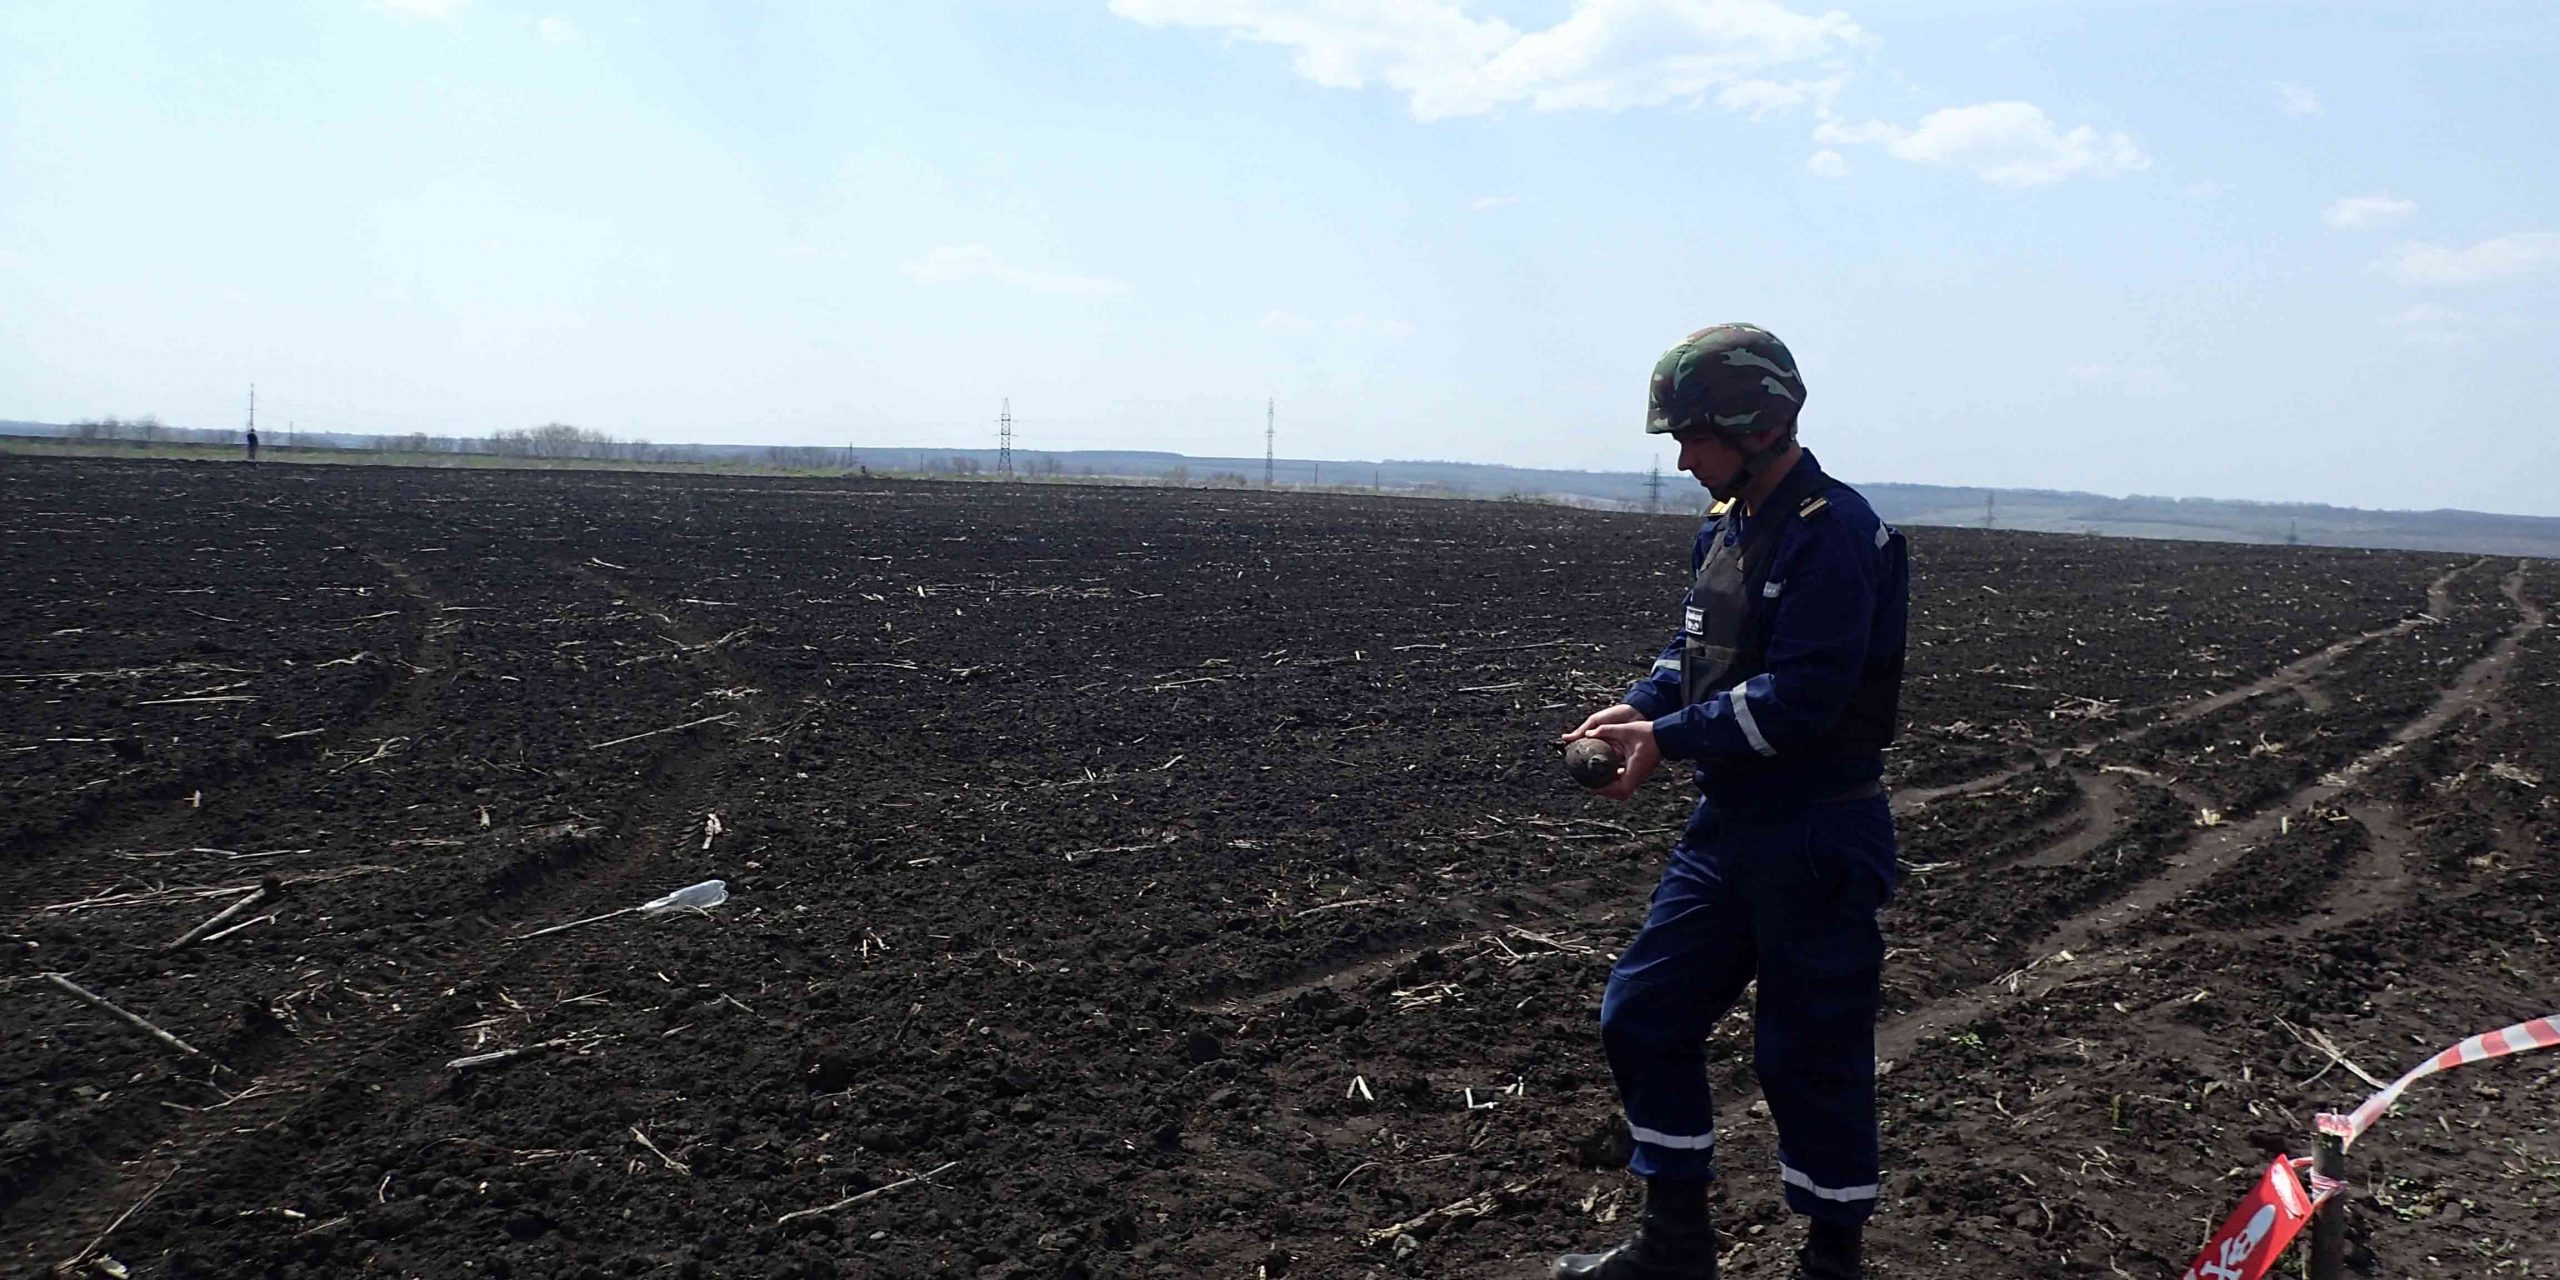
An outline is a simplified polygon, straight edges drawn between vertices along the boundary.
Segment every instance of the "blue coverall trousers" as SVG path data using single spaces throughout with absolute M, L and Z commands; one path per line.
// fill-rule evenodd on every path
M 1705 1068 L 1704 1037 L 1756 976 L 1754 1067 L 1775 1122 L 1785 1200 L 1797 1214 L 1844 1224 L 1862 1223 L 1874 1210 L 1880 1171 L 1873 1058 L 1883 945 L 1876 917 L 1897 881 L 1897 852 L 1887 800 L 1881 795 L 1770 815 L 1732 816 L 1700 808 L 1671 854 L 1642 929 L 1611 969 L 1601 1016 L 1604 1046 L 1635 1141 L 1629 1168 L 1639 1176 L 1706 1181 L 1714 1177 L 1714 1110 Z

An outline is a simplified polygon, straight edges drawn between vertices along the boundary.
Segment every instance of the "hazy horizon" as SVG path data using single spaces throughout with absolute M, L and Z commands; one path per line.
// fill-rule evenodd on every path
M 2413 12 L 2231 4 L 2051 8 L 2012 0 L 1793 7 L 1766 0 L 1384 0 L 1372 6 L 1227 0 L 726 9 L 482 0 L 315 0 L 266 8 L 34 1 L 0 10 L 0 404 L 33 421 L 150 414 L 191 427 L 237 423 L 255 381 L 262 425 L 472 436 L 554 420 L 656 442 L 988 449 L 1009 396 L 1020 450 L 1132 449 L 1257 458 L 1274 395 L 1281 452 L 1638 473 L 1670 451 L 1639 430 L 1645 372 L 1665 345 L 1708 321 L 1750 318 L 1785 337 L 1806 374 L 1806 440 L 1841 475 L 1905 483 L 2560 516 L 2548 406 L 2560 400 L 2560 173 L 2560 9 L 2517 2 Z

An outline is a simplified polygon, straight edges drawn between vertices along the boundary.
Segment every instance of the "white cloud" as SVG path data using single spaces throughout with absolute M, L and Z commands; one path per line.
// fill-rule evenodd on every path
M 1009 264 L 984 245 L 940 246 L 904 267 L 909 276 L 931 283 L 989 281 L 1045 293 L 1079 295 L 1107 295 L 1126 291 L 1124 283 L 1107 278 L 1030 270 Z
M 1829 117 L 1840 92 L 1847 83 L 1846 74 L 1817 79 L 1780 81 L 1760 79 L 1738 81 L 1716 92 L 1715 100 L 1718 106 L 1746 114 L 1756 122 L 1773 113 L 1811 105 L 1819 116 Z
M 1472 18 L 1456 0 L 1110 0 L 1113 13 L 1145 25 L 1207 28 L 1290 49 L 1297 73 L 1327 87 L 1358 89 L 1375 83 L 1404 95 L 1414 116 L 1426 120 L 1477 115 L 1515 104 L 1543 110 L 1620 109 L 1734 96 L 1726 106 L 1757 113 L 1825 99 L 1824 79 L 1788 81 L 1772 73 L 1810 67 L 1837 74 L 1832 61 L 1872 39 L 1843 13 L 1802 14 L 1773 0 L 1577 0 L 1565 18 L 1544 30 L 1523 32 L 1498 18 Z
M 1487 195 L 1472 200 L 1469 205 L 1470 210 L 1483 211 L 1508 206 L 1520 203 L 1521 197 L 1514 195 Z
M 1805 167 L 1810 174 L 1825 178 L 1838 178 L 1847 176 L 1851 169 L 1847 161 L 1838 151 L 1825 148 L 1815 153 L 1807 159 Z
M 1349 332 L 1373 334 L 1393 338 L 1399 338 L 1410 335 L 1414 328 L 1411 324 L 1398 320 L 1374 318 L 1359 314 L 1341 316 L 1335 323 L 1337 328 Z
M 541 40 L 547 44 L 561 45 L 575 43 L 578 38 L 578 30 L 572 21 L 565 17 L 554 15 L 543 17 L 537 24 L 537 30 Z
M 2402 340 L 2427 345 L 2448 346 L 2470 341 L 2474 327 L 2472 317 L 2461 311 L 2433 303 L 2419 303 L 2385 317 L 2383 323 L 2396 332 Z
M 424 18 L 437 19 L 450 18 L 468 5 L 471 0 L 369 0 L 370 7 Z
M 1314 327 L 1314 321 L 1300 314 L 1279 309 L 1267 310 L 1259 322 L 1265 328 L 1293 330 L 1305 330 Z
M 2498 236 L 2461 249 L 2425 242 L 2402 243 L 2386 266 L 2403 283 L 2422 285 L 2472 285 L 2509 279 L 2560 268 L 2560 232 L 2524 232 Z
M 2298 117 L 2309 117 L 2323 114 L 2325 109 L 2316 92 L 2304 85 L 2278 81 L 2272 85 L 2277 94 L 2280 108 L 2287 115 Z
M 1898 159 L 1920 164 L 1943 164 L 1962 168 L 1995 185 L 2019 187 L 2047 184 L 2080 174 L 2107 174 L 2148 168 L 2150 161 L 2128 134 L 2119 132 L 2104 134 L 2086 125 L 2064 132 L 2035 104 L 2005 100 L 1937 110 L 1922 117 L 1917 126 L 1908 128 L 1879 122 L 1851 125 L 1828 120 L 1815 128 L 1815 141 L 1828 145 L 1876 144 Z
M 2333 228 L 2347 230 L 2373 229 L 2394 225 L 2406 219 L 2415 209 L 2415 203 L 2386 194 L 2342 197 L 2329 205 L 2322 215 L 2323 222 Z

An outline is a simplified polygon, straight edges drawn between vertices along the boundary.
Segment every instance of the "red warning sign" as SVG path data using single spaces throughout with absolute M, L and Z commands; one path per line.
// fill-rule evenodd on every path
M 2268 1274 L 2284 1250 L 2309 1221 L 2315 1202 L 2304 1186 L 2295 1162 L 2281 1157 L 2272 1163 L 2251 1193 L 2216 1230 L 2184 1274 L 2183 1280 L 2256 1280 Z

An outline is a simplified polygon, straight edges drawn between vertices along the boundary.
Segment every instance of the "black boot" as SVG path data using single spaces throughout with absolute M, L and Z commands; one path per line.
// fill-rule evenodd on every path
M 1856 1224 L 1842 1225 L 1811 1218 L 1806 1246 L 1799 1253 L 1799 1266 L 1793 1280 L 1864 1280 L 1866 1274 L 1861 1270 L 1862 1227 Z
M 1716 1242 L 1708 1211 L 1706 1183 L 1649 1179 L 1645 1214 L 1637 1235 L 1614 1249 L 1594 1254 L 1568 1254 L 1557 1258 L 1552 1271 L 1557 1280 L 1717 1280 Z

